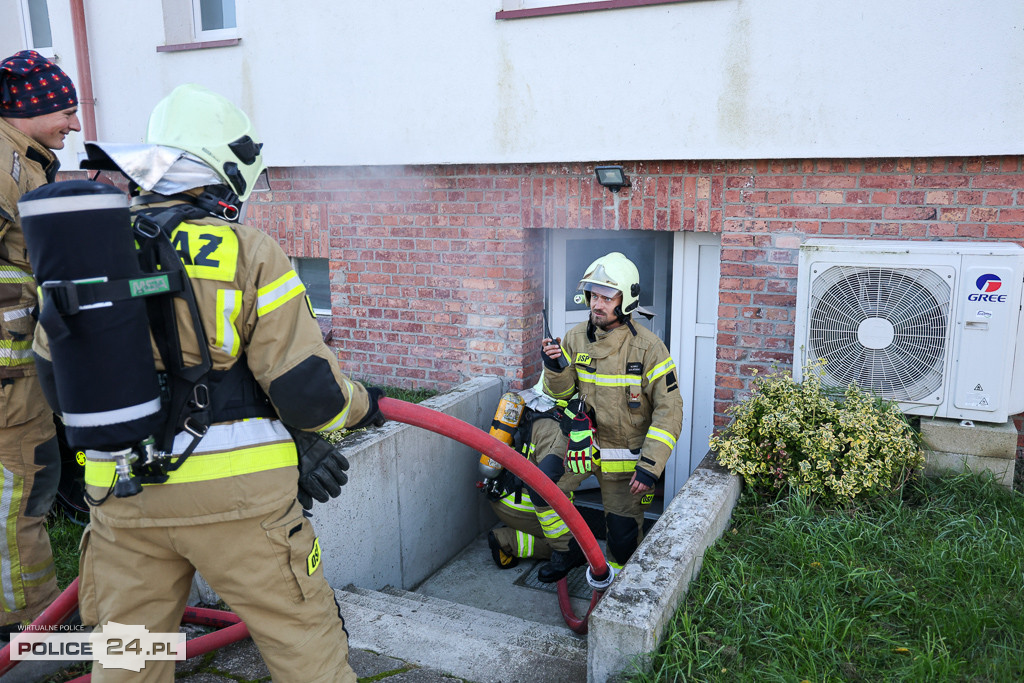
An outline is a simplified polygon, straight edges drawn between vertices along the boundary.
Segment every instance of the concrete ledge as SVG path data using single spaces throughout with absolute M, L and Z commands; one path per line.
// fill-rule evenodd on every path
M 714 456 L 709 453 L 674 498 L 590 616 L 588 640 L 588 681 L 612 681 L 633 668 L 633 657 L 656 650 L 664 630 L 701 566 L 704 552 L 727 528 L 741 489 L 741 477 L 731 475 L 714 461 Z
M 963 422 L 950 419 L 921 419 L 921 431 L 925 456 L 924 473 L 930 476 L 948 472 L 960 473 L 966 471 L 977 473 L 990 473 L 998 483 L 1009 489 L 1013 487 L 1018 434 L 1015 424 L 1011 420 L 1004 423 Z
M 998 457 L 983 457 L 958 453 L 953 453 L 925 450 L 926 457 L 924 471 L 926 476 L 934 476 L 947 472 L 960 473 L 967 471 L 980 474 L 990 473 L 997 483 L 1009 489 L 1013 488 L 1015 468 L 1015 460 Z
M 933 418 L 921 420 L 921 431 L 924 449 L 945 453 L 951 453 L 993 458 L 1014 459 L 1016 454 L 1018 432 L 1013 422 L 997 423 L 969 422 L 965 424 L 958 420 Z
M 404 424 L 392 422 L 345 440 L 342 451 L 350 462 L 349 481 L 335 500 L 313 506 L 313 522 L 320 538 L 326 578 L 334 588 L 350 584 L 376 590 L 389 585 L 411 590 L 497 521 L 487 502 L 470 483 L 478 479 L 478 454 L 462 444 L 441 435 Z M 420 404 L 487 430 L 503 390 L 499 379 L 480 377 L 467 382 L 443 394 Z

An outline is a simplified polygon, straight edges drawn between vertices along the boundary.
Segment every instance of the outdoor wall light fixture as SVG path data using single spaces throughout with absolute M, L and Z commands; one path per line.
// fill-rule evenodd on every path
M 631 187 L 631 183 L 624 173 L 622 166 L 596 166 L 595 171 L 599 184 L 606 187 L 612 192 L 618 192 L 621 187 Z

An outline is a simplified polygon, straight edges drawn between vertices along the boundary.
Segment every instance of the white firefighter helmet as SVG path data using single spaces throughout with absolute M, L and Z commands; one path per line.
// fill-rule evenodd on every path
M 613 296 L 616 291 L 622 293 L 622 299 L 620 316 L 628 315 L 638 307 L 640 290 L 638 268 L 620 252 L 612 252 L 594 261 L 587 269 L 577 288 L 584 291 L 588 305 L 590 301 L 590 292 L 594 291 L 606 296 Z
M 225 97 L 197 84 L 184 84 L 176 88 L 156 105 L 150 117 L 146 139 L 146 143 L 175 148 L 189 153 L 210 167 L 228 188 L 244 202 L 256 187 L 266 169 L 261 153 L 262 143 L 256 141 L 256 134 L 247 115 Z

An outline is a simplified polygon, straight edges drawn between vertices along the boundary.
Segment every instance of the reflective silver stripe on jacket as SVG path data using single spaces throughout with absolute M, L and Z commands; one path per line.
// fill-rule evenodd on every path
M 629 449 L 621 448 L 602 448 L 598 451 L 601 461 L 637 461 L 641 452 L 634 453 Z
M 280 420 L 268 418 L 251 418 L 236 422 L 211 425 L 192 455 L 241 449 L 265 444 L 292 440 L 291 436 Z M 171 453 L 180 454 L 191 444 L 193 437 L 190 433 L 182 431 L 176 435 Z M 113 453 L 102 451 L 86 450 L 86 457 L 91 460 L 102 461 L 113 461 Z

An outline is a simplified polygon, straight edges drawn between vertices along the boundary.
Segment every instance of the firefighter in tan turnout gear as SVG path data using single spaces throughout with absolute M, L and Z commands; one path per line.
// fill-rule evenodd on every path
M 504 525 L 489 531 L 487 539 L 493 561 L 498 568 L 507 569 L 517 566 L 520 559 L 549 559 L 551 549 L 541 530 L 529 492 L 521 479 L 482 453 L 479 468 L 484 478 L 482 486 L 495 514 Z M 541 392 L 539 385 L 516 393 L 508 392 L 500 399 L 490 431 L 491 435 L 512 447 L 526 457 L 530 456 L 534 448 L 533 440 L 551 429 L 558 431 L 559 426 L 555 419 L 555 402 Z
M 0 500 L 0 516 L 3 520 L 4 537 L 0 544 L 0 625 L 6 633 L 37 617 L 58 595 L 55 570 L 44 519 L 55 498 L 59 481 L 60 459 L 52 415 L 41 392 L 31 351 L 35 322 L 32 313 L 36 305 L 36 290 L 16 203 L 22 195 L 54 180 L 60 164 L 51 150 L 63 148 L 66 134 L 80 129 L 77 113 L 77 95 L 73 83 L 60 68 L 34 51 L 25 50 L 0 61 L 0 314 Z
M 382 421 L 377 405 L 380 389 L 368 390 L 341 374 L 334 353 L 324 344 L 303 286 L 281 247 L 267 235 L 237 222 L 242 204 L 266 174 L 261 149 L 246 115 L 224 97 L 196 85 L 182 85 L 158 103 L 151 116 L 145 145 L 88 144 L 91 168 L 117 167 L 138 189 L 132 203 L 135 240 L 164 230 L 188 277 L 210 362 L 210 372 L 189 388 L 187 405 L 171 423 L 171 456 L 142 467 L 143 448 L 129 475 L 123 473 L 126 451 L 87 450 L 85 476 L 92 521 L 82 542 L 79 588 L 82 623 L 143 625 L 152 632 L 176 633 L 196 570 L 248 627 L 275 681 L 356 681 L 348 662 L 347 632 L 320 563 L 320 545 L 303 507 L 337 494 L 347 479 L 345 459 L 310 432 L 355 428 Z M 178 299 L 170 320 L 157 325 L 149 313 L 157 370 L 167 373 L 179 351 L 190 368 L 202 358 L 188 306 Z M 48 330 L 35 341 L 47 397 L 53 404 L 65 401 L 55 338 Z M 94 664 L 93 681 L 172 681 L 174 661 L 149 661 L 141 673 Z M 70 407 L 64 414 L 72 442 L 79 421 Z M 177 413 L 174 384 L 169 379 L 171 414 Z M 44 299 L 43 309 L 61 304 L 55 296 Z M 160 279 L 148 278 L 147 290 L 159 289 Z M 174 323 L 180 334 L 167 340 Z M 161 262 L 159 272 L 174 270 Z
M 533 458 L 543 472 L 567 494 L 575 490 L 592 472 L 598 478 L 604 509 L 610 565 L 619 570 L 642 540 L 644 512 L 654 499 L 654 488 L 668 461 L 681 429 L 683 408 L 674 363 L 661 339 L 642 326 L 633 323 L 631 314 L 638 311 L 640 289 L 638 268 L 622 254 L 615 251 L 596 260 L 587 269 L 579 286 L 590 309 L 589 320 L 571 329 L 562 341 L 545 337 L 542 350 L 544 391 L 554 399 L 566 401 L 562 430 L 547 430 L 547 439 L 535 438 Z M 540 567 L 538 579 L 554 583 L 586 560 L 561 517 L 533 490 L 531 496 L 541 528 L 553 551 L 551 560 Z

